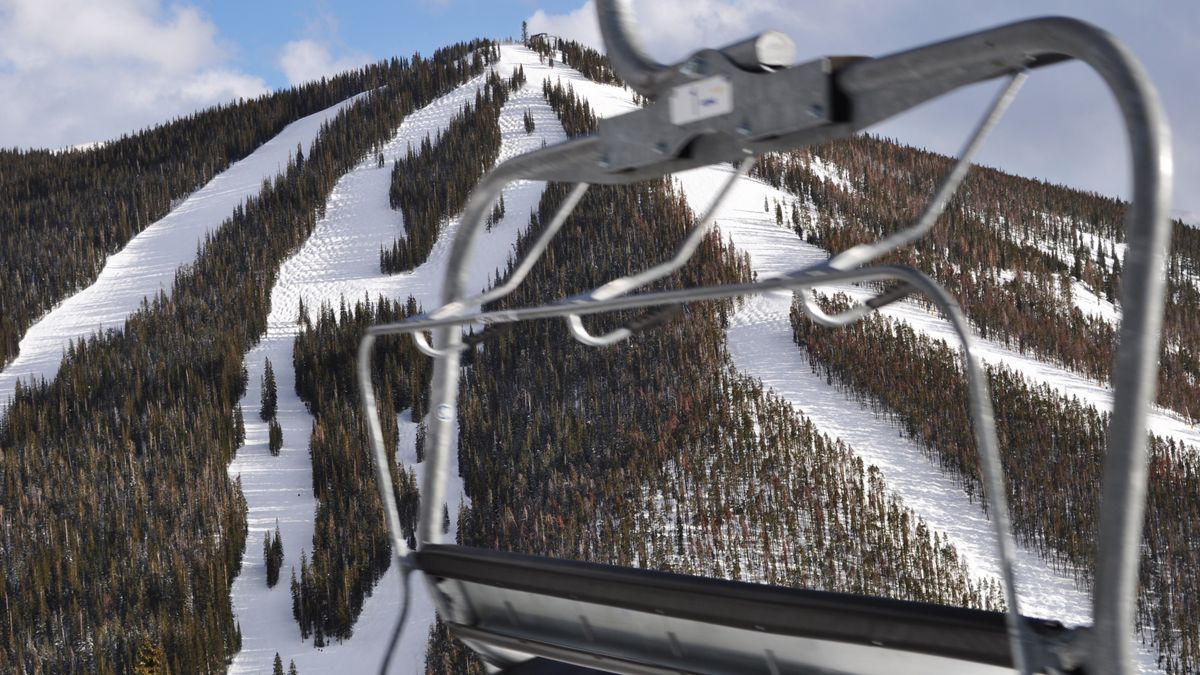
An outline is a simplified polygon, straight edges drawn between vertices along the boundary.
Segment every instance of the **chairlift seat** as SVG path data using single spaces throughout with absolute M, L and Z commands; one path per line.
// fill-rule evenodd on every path
M 604 672 L 649 673 L 876 673 L 883 675 L 1012 672 L 1012 659 L 1004 613 L 848 594 L 798 589 L 432 543 L 416 553 L 416 564 L 445 602 L 449 631 L 502 671 L 516 675 Z M 1046 639 L 1067 631 L 1059 622 L 1026 619 L 1027 627 Z

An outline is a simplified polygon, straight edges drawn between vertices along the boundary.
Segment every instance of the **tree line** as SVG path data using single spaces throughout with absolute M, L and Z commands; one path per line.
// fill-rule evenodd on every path
M 394 241 L 390 248 L 380 249 L 380 268 L 383 273 L 396 273 L 414 269 L 426 260 L 441 230 L 443 223 L 462 210 L 471 191 L 485 172 L 494 165 L 499 155 L 501 140 L 499 116 L 509 94 L 525 84 L 524 70 L 519 68 L 507 82 L 493 71 L 476 94 L 474 105 L 468 104 L 450 122 L 434 143 L 426 136 L 415 151 L 410 146 L 404 158 L 395 160 L 392 170 L 389 200 L 391 207 L 402 212 L 405 236 Z
M 952 545 L 885 489 L 877 470 L 853 458 L 851 449 L 820 434 L 813 424 L 757 382 L 735 372 L 725 348 L 724 326 L 735 304 L 728 301 L 686 306 L 677 318 L 613 348 L 596 349 L 575 344 L 560 322 L 531 322 L 482 332 L 482 349 L 467 351 L 459 407 L 459 464 L 470 505 L 459 514 L 459 543 L 551 556 L 830 590 L 856 592 L 997 609 L 1003 605 L 996 584 L 973 580 Z M 593 186 L 523 285 L 495 307 L 501 309 L 555 300 L 667 258 L 695 216 L 668 180 L 623 187 Z M 687 266 L 654 288 L 747 281 L 751 275 L 748 261 L 714 233 Z M 450 640 L 441 624 L 434 627 L 426 665 L 429 672 L 478 672 L 479 663 Z M 567 186 L 551 183 L 517 248 L 524 252 L 566 194 Z M 600 332 L 638 317 L 634 312 L 587 320 L 592 331 Z
M 832 590 L 859 592 L 996 609 L 1003 606 L 997 585 L 971 579 L 952 545 L 885 489 L 877 470 L 854 459 L 851 449 L 820 434 L 809 421 L 754 380 L 735 373 L 725 348 L 724 328 L 734 302 L 688 305 L 675 319 L 608 350 L 575 344 L 559 322 L 532 322 L 480 333 L 482 349 L 466 351 L 459 411 L 459 464 L 470 505 L 459 513 L 459 543 L 554 556 Z M 501 309 L 555 300 L 667 258 L 695 216 L 667 180 L 626 187 L 592 187 L 520 290 L 495 305 Z M 706 239 L 691 263 L 655 288 L 746 281 L 752 276 L 747 258 L 736 254 L 717 232 Z M 426 672 L 482 673 L 482 665 L 438 623 L 432 628 Z M 564 199 L 567 186 L 550 184 L 518 245 L 518 259 Z M 587 320 L 594 332 L 609 329 L 641 316 L 628 312 Z M 586 104 L 572 94 L 569 100 L 594 121 Z
M 1124 241 L 1125 202 L 975 166 L 931 232 L 914 245 L 887 257 L 886 262 L 913 265 L 930 274 L 955 295 L 982 336 L 1105 382 L 1110 378 L 1117 338 L 1116 327 L 1102 319 L 1084 314 L 1073 302 L 1072 279 L 1083 284 L 1101 298 L 1118 301 L 1123 260 L 1116 247 Z M 802 238 L 835 253 L 910 225 L 952 162 L 947 157 L 868 136 L 857 136 L 813 148 L 759 158 L 753 174 L 798 198 L 779 212 L 779 221 L 793 227 Z M 1176 220 L 1169 267 L 1166 319 L 1158 385 L 1158 403 L 1184 414 L 1190 421 L 1200 421 L 1200 334 L 1194 328 L 1200 321 L 1200 235 Z M 827 177 L 830 170 L 842 172 L 839 181 Z
M 551 86 L 547 78 L 543 83 L 543 95 L 550 106 L 558 116 L 569 138 L 573 138 L 594 133 L 598 126 L 598 119 L 584 98 L 576 95 L 572 86 L 569 81 L 565 89 L 560 80 Z
M 326 124 L 308 156 L 297 154 L 283 172 L 206 239 L 196 262 L 176 272 L 171 295 L 161 293 L 128 318 L 123 330 L 111 330 L 71 345 L 55 380 L 21 387 L 0 425 L 0 595 L 6 609 L 7 627 L 0 639 L 0 671 L 126 673 L 134 668 L 140 646 L 148 642 L 173 672 L 221 671 L 241 644 L 228 593 L 246 544 L 246 506 L 238 481 L 227 476 L 228 463 L 244 438 L 238 406 L 246 386 L 245 353 L 264 331 L 277 267 L 303 243 L 315 225 L 338 178 L 389 137 L 405 114 L 484 70 L 479 41 L 400 62 L 393 78 Z
M 375 302 L 359 301 L 350 308 L 343 302 L 336 312 L 329 305 L 321 308 L 316 323 L 306 323 L 295 343 L 293 354 L 297 392 L 314 418 L 310 446 L 313 468 L 313 490 L 318 503 L 311 552 L 292 573 L 293 612 L 305 639 L 312 635 L 317 647 L 330 639 L 343 640 L 349 638 L 364 601 L 390 564 L 392 551 L 377 490 L 371 450 L 368 443 L 356 375 L 357 347 L 369 325 L 394 322 L 419 312 L 411 295 L 404 303 L 379 298 Z M 378 339 L 372 369 L 376 396 L 386 447 L 395 449 L 398 441 L 397 413 L 406 410 L 412 421 L 421 421 L 425 410 L 431 362 L 418 352 L 408 336 L 383 336 Z M 389 465 L 406 537 L 414 547 L 419 495 L 413 470 L 396 465 L 394 452 L 389 454 Z
M 110 255 L 124 247 L 132 237 L 163 216 L 177 202 L 276 135 L 291 122 L 396 79 L 408 66 L 404 59 L 391 59 L 333 77 L 245 100 L 224 104 L 85 150 L 0 150 L 0 241 L 0 351 L 0 367 L 16 356 L 19 342 L 25 331 L 55 304 L 94 281 Z
M 1020 541 L 1089 588 L 1094 581 L 1101 468 L 1108 437 L 1109 415 L 1004 368 L 988 365 L 987 370 L 1001 450 L 1014 531 Z M 971 500 L 984 498 L 972 427 L 967 408 L 968 397 L 962 361 L 955 349 L 914 331 L 908 324 L 875 315 L 851 327 L 832 331 L 814 325 L 794 303 L 791 314 L 795 340 L 805 351 L 814 370 L 874 411 L 889 416 L 906 436 L 925 447 L 942 468 L 958 476 Z M 1195 570 L 1200 568 L 1200 450 L 1151 436 L 1151 463 L 1138 610 L 1139 624 L 1153 628 L 1147 633 L 1160 653 L 1160 665 L 1170 673 L 1188 673 L 1200 670 L 1200 599 L 1186 590 L 1195 586 Z M 844 295 L 829 301 L 830 310 L 849 307 Z

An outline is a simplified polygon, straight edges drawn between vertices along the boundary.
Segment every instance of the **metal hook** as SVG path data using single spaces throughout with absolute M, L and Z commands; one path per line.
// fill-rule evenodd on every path
M 955 164 L 943 179 L 937 190 L 914 225 L 894 233 L 878 241 L 856 245 L 832 257 L 827 264 L 832 269 L 845 270 L 860 266 L 918 239 L 931 229 L 966 176 L 974 157 L 978 152 L 987 136 L 999 121 L 1028 77 L 1027 73 L 1022 71 L 1014 74 L 995 99 L 964 146 Z M 818 306 L 811 295 L 801 293 L 800 298 L 801 306 L 806 315 L 815 322 L 826 327 L 843 327 L 861 319 L 874 310 L 898 300 L 903 296 L 890 299 L 880 304 L 883 294 L 835 315 L 829 315 Z
M 586 297 L 598 300 L 614 298 L 669 275 L 687 263 L 710 230 L 718 209 L 731 192 L 738 179 L 746 175 L 756 159 L 751 156 L 743 159 L 722 187 L 706 213 L 692 229 L 683 243 L 672 258 L 639 273 L 614 279 L 593 290 Z M 583 325 L 577 314 L 567 314 L 566 320 L 572 335 L 577 341 L 590 346 L 609 346 L 630 337 L 634 332 L 625 326 L 600 336 L 592 335 Z
M 525 256 L 504 283 L 485 292 L 441 307 L 430 314 L 430 318 L 441 318 L 448 316 L 448 312 L 486 304 L 507 295 L 517 288 L 529 273 L 536 262 L 544 253 L 550 242 L 560 229 L 590 186 L 588 183 L 578 183 L 567 196 L 551 220 Z M 449 349 L 438 349 L 433 347 L 423 333 L 418 331 L 411 334 L 413 342 L 419 351 L 433 358 L 439 358 L 452 352 L 459 352 L 467 349 L 468 345 L 456 345 Z

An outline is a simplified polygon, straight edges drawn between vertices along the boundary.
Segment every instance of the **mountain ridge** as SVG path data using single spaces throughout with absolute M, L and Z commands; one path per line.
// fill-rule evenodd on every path
M 571 89 L 577 92 L 581 92 L 584 99 L 598 108 L 601 115 L 612 114 L 618 110 L 635 108 L 635 104 L 627 92 L 618 95 L 619 88 L 595 89 L 603 85 L 590 83 L 576 72 L 575 76 L 567 77 L 571 85 Z M 791 238 L 787 238 L 788 246 L 796 247 L 793 243 L 804 243 L 790 228 L 786 227 L 784 222 L 785 218 L 784 213 L 792 210 L 784 208 L 797 203 L 797 198 L 793 196 L 789 197 L 787 193 L 776 191 L 773 198 L 779 205 L 778 210 L 780 215 L 776 218 L 770 209 L 772 205 L 764 198 L 764 209 L 760 210 L 757 204 L 752 204 L 753 209 L 742 207 L 743 214 L 749 214 L 751 210 L 757 211 L 758 215 L 754 220 L 764 226 L 772 225 L 773 220 L 775 226 L 779 228 L 780 233 L 786 233 L 791 232 Z M 255 416 L 246 415 L 246 436 L 251 442 L 239 451 L 239 461 L 249 455 L 262 451 L 265 455 L 265 445 L 262 433 L 259 429 L 259 425 L 250 418 Z M 503 226 L 503 232 L 508 233 L 509 237 L 515 237 L 516 228 L 523 226 L 524 216 L 527 212 L 526 205 L 519 199 L 514 204 L 514 199 L 508 198 L 508 207 L 510 215 Z M 250 545 L 245 546 L 245 551 L 242 557 L 242 573 L 240 579 L 245 578 L 250 580 L 247 574 L 257 568 L 252 563 L 252 558 L 256 557 L 257 546 L 253 544 L 257 542 L 256 534 L 270 525 L 260 518 L 258 524 L 254 525 L 253 533 L 250 537 Z M 294 565 L 298 558 L 294 551 L 300 549 L 305 536 L 284 530 L 284 540 L 289 550 L 284 563 L 284 572 L 289 565 Z M 493 252 L 489 259 L 493 262 L 493 269 L 482 269 L 476 277 L 477 282 L 486 285 L 497 270 L 502 269 L 505 261 L 506 250 L 499 249 L 500 256 Z M 427 300 L 421 300 L 421 304 L 430 308 L 436 300 L 436 291 L 437 285 L 436 272 L 430 267 L 431 280 L 421 281 L 420 291 Z M 260 366 L 249 363 L 251 359 L 247 359 L 247 365 L 251 366 L 250 370 L 247 375 L 247 379 L 251 386 L 245 387 L 245 394 L 241 399 L 241 407 L 246 408 L 248 403 L 256 399 L 256 388 L 252 384 L 258 381 L 257 370 Z M 284 456 L 292 455 L 294 460 L 295 453 L 302 452 L 301 448 L 305 445 L 304 441 L 287 440 L 284 444 Z M 295 655 L 300 656 L 299 663 L 301 671 L 307 671 L 311 669 L 305 667 L 303 653 L 312 653 L 311 649 L 303 645 L 293 645 L 287 648 L 295 650 Z M 273 330 L 283 330 L 280 328 L 271 328 L 271 325 L 281 325 L 289 321 L 294 324 L 294 318 L 283 318 L 276 321 L 267 321 L 265 335 L 270 336 Z M 265 658 L 272 650 L 277 651 L 281 649 L 277 646 L 273 647 L 269 644 L 260 646 L 255 644 L 252 649 Z M 415 424 L 404 426 L 403 436 L 406 443 L 410 441 L 415 442 L 416 432 Z M 291 430 L 286 429 L 286 438 L 306 435 L 304 425 L 294 426 Z M 548 105 L 544 113 L 538 113 L 542 115 L 536 122 L 536 129 L 541 129 L 545 125 L 551 124 L 551 118 L 544 117 L 548 111 Z M 369 150 L 365 159 L 359 159 L 355 166 L 362 168 L 371 168 L 372 154 Z M 534 104 L 541 97 L 540 84 L 533 91 L 534 96 L 527 97 L 528 104 Z M 344 193 L 340 196 L 334 188 L 334 201 L 341 199 L 354 199 L 354 193 Z M 521 138 L 523 129 L 512 129 L 510 124 L 510 137 Z M 819 227 L 808 228 L 814 233 L 819 232 L 833 232 L 834 225 L 829 225 L 829 229 L 823 230 Z M 252 670 L 257 669 L 257 665 L 251 669 L 249 661 L 240 665 L 235 661 L 235 669 L 244 668 Z M 273 355 L 272 359 L 277 364 L 287 364 L 286 354 L 281 352 L 279 356 L 284 356 L 283 360 L 279 360 Z M 383 589 L 384 585 L 389 584 L 388 575 L 385 574 L 383 579 L 380 583 L 379 589 Z M 346 642 L 349 646 L 355 644 L 354 640 L 366 637 L 360 634 Z M 503 48 L 505 53 L 513 52 L 519 48 L 513 47 Z M 693 189 L 684 192 L 703 194 L 704 190 Z M 274 298 L 271 298 L 271 305 L 272 313 L 275 313 L 276 305 Z M 532 56 L 523 56 L 531 67 L 533 64 Z M 320 303 L 307 303 L 315 312 Z M 509 114 L 507 119 L 515 123 L 516 119 L 515 114 Z M 323 668 L 318 662 L 312 662 L 312 668 Z M 557 69 L 561 72 L 567 72 L 560 64 Z M 675 525 L 668 524 L 667 530 L 671 530 Z M 545 50 L 542 50 L 542 58 L 546 58 Z M 333 663 L 328 659 L 324 659 L 323 663 Z M 1112 263 L 1108 261 L 1108 268 L 1112 269 Z M 443 232 L 442 237 L 448 237 L 448 233 Z M 372 614 L 378 621 L 379 614 Z M 289 306 L 296 306 L 295 300 Z M 542 102 L 540 106 L 546 106 L 546 102 Z M 277 589 L 271 592 L 277 593 L 281 591 Z M 547 71 L 551 71 L 555 68 L 546 68 Z M 539 67 L 545 65 L 539 61 Z M 1109 256 L 1114 260 L 1118 256 Z M 363 611 L 370 611 L 370 606 Z M 258 660 L 265 665 L 266 661 Z M 820 217 L 820 209 L 816 213 Z M 454 513 L 454 509 L 450 509 L 450 513 Z M 439 245 L 434 244 L 434 250 Z M 410 459 L 416 459 L 414 454 Z M 813 253 L 818 250 L 810 249 Z M 1097 249 L 1093 244 L 1092 249 Z M 297 542 L 298 537 L 302 542 Z M 419 636 L 424 640 L 424 635 Z M 516 109 L 510 111 L 516 113 Z M 757 201 L 757 197 L 751 201 Z M 505 156 L 502 150 L 502 157 Z M 804 225 L 799 227 L 804 229 Z M 262 425 L 264 430 L 266 425 Z M 409 651 L 409 656 L 413 653 Z

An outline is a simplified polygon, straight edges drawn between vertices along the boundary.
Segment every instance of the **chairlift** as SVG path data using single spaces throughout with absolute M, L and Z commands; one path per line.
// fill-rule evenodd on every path
M 614 72 L 651 105 L 601 122 L 598 132 L 504 161 L 481 180 L 469 200 L 449 256 L 440 307 L 404 321 L 370 327 L 358 349 L 358 378 L 392 548 L 404 587 L 404 603 L 391 644 L 394 649 L 407 612 L 410 575 L 419 571 L 447 628 L 497 673 L 887 673 L 1131 673 L 1138 569 L 1147 476 L 1147 414 L 1152 397 L 1163 311 L 1164 263 L 1170 232 L 1166 215 L 1172 176 L 1169 131 L 1153 85 L 1135 58 L 1112 35 L 1076 19 L 1044 18 L 1023 21 L 880 57 L 824 57 L 792 66 L 794 47 L 786 36 L 771 31 L 720 49 L 704 49 L 672 67 L 653 62 L 635 40 L 629 0 L 596 0 L 601 31 Z M 595 346 L 614 345 L 643 327 L 634 325 L 596 336 L 584 329 L 580 316 L 638 308 L 660 308 L 782 289 L 800 291 L 835 282 L 890 282 L 889 290 L 836 315 L 828 315 L 809 298 L 802 307 L 817 324 L 842 327 L 910 294 L 923 294 L 958 332 L 968 378 L 973 423 L 995 536 L 1007 608 L 1004 613 L 747 583 L 478 549 L 444 542 L 441 525 L 465 327 L 547 319 L 565 320 L 576 340 Z M 1131 150 L 1133 187 L 1126 228 L 1128 248 L 1122 283 L 1123 317 L 1113 379 L 1114 404 L 1104 465 L 1094 601 L 1094 625 L 1075 627 L 1021 615 L 1013 568 L 1015 552 L 989 394 L 967 319 L 948 292 L 918 269 L 870 263 L 927 233 L 966 174 L 973 156 L 1031 71 L 1073 59 L 1089 64 L 1108 85 L 1122 113 Z M 723 199 L 759 154 L 795 149 L 841 138 L 959 88 L 995 78 L 1004 85 L 914 226 L 870 244 L 858 245 L 820 263 L 757 282 L 629 294 L 683 266 L 697 248 Z M 547 305 L 488 312 L 483 306 L 517 289 L 590 184 L 626 184 L 725 161 L 739 167 L 670 261 Z M 402 532 L 369 370 L 374 341 L 386 334 L 408 334 L 434 361 L 425 471 L 415 551 L 409 549 Z M 516 180 L 562 181 L 578 184 L 508 279 L 483 294 L 467 294 L 473 246 L 501 189 Z

